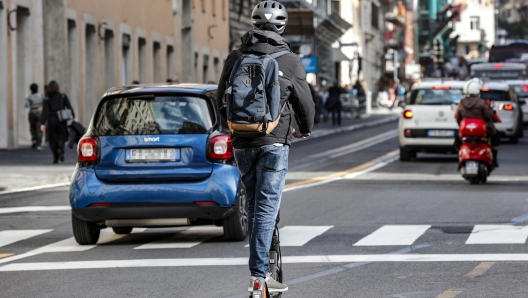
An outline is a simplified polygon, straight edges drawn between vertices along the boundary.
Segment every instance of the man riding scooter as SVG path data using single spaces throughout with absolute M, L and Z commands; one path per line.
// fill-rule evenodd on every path
M 495 127 L 494 122 L 500 122 L 493 108 L 494 104 L 492 101 L 482 99 L 479 96 L 483 87 L 483 83 L 478 79 L 472 79 L 464 86 L 463 91 L 464 98 L 459 102 L 458 109 L 455 115 L 457 122 L 459 126 L 463 119 L 471 118 L 475 118 L 484 120 L 486 124 L 487 135 L 491 140 L 493 160 L 493 167 L 497 169 L 498 165 L 497 157 L 498 155 L 498 148 L 500 144 L 500 137 Z M 457 136 L 455 146 L 459 149 L 461 144 L 461 140 L 459 136 Z

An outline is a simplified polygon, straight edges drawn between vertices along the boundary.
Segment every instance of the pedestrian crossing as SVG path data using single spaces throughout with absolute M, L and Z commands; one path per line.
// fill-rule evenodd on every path
M 324 244 L 350 237 L 354 240 L 351 247 L 366 247 L 409 246 L 424 242 L 419 239 L 434 228 L 430 225 L 384 225 L 368 233 L 358 232 L 355 227 L 346 227 L 351 233 L 333 232 L 337 227 L 331 226 L 286 226 L 279 229 L 280 235 L 281 247 L 309 247 L 310 243 L 318 241 L 318 238 L 324 236 Z M 223 235 L 222 227 L 206 226 L 197 227 L 191 227 L 186 230 L 172 231 L 169 235 L 159 239 L 145 243 L 141 243 L 141 236 L 135 238 L 130 244 L 135 245 L 134 250 L 179 249 L 191 249 Z M 465 234 L 457 234 L 457 237 L 466 237 L 464 245 L 485 245 L 526 244 L 528 237 L 528 226 L 500 225 L 474 225 L 472 230 Z M 122 240 L 119 245 L 126 244 L 126 237 L 133 237 L 129 235 L 117 235 L 110 229 L 101 230 L 101 235 L 97 244 L 81 246 L 71 237 L 34 249 L 24 254 L 26 257 L 46 253 L 71 252 L 84 252 L 102 245 L 111 246 L 113 241 Z M 10 253 L 8 246 L 54 233 L 52 229 L 37 229 L 33 230 L 16 230 L 0 231 L 0 253 Z M 132 234 L 142 234 L 159 235 L 156 229 L 135 228 Z M 0 264 L 13 259 L 18 259 L 25 256 L 16 255 L 0 260 Z M 234 246 L 249 247 L 245 244 L 233 243 Z M 439 233 L 430 233 L 429 237 L 437 235 Z M 152 237 L 145 237 L 145 239 L 152 239 Z

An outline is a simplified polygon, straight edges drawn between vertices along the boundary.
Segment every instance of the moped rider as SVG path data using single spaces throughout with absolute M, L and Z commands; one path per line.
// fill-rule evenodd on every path
M 253 292 L 255 280 L 264 277 L 269 293 L 288 291 L 287 286 L 273 279 L 269 270 L 269 254 L 276 218 L 278 213 L 288 165 L 288 157 L 292 136 L 303 138 L 309 135 L 313 127 L 315 111 L 311 91 L 306 80 L 306 74 L 299 56 L 293 53 L 286 53 L 276 59 L 279 67 L 280 99 L 283 109 L 278 126 L 269 135 L 253 138 L 234 135 L 232 143 L 235 149 L 235 157 L 246 191 L 246 196 L 248 208 L 248 230 L 250 251 L 249 266 L 251 275 L 248 291 Z M 245 53 L 273 54 L 285 51 L 290 51 L 290 43 L 282 37 L 288 21 L 288 15 L 285 6 L 276 1 L 263 1 L 254 8 L 252 15 L 253 28 L 242 37 L 240 52 Z M 222 100 L 226 91 L 226 85 L 232 71 L 239 57 L 239 52 L 233 51 L 227 58 L 219 83 L 217 95 L 219 108 L 223 106 Z M 299 131 L 295 131 L 292 127 L 293 115 L 289 103 L 293 109 L 298 120 Z M 224 106 L 220 111 L 223 118 L 227 120 L 227 112 Z
M 495 110 L 493 109 L 494 103 L 490 101 L 480 98 L 480 94 L 483 87 L 483 84 L 480 79 L 475 78 L 467 82 L 463 89 L 463 94 L 464 98 L 460 101 L 456 115 L 456 119 L 459 125 L 464 118 L 474 118 L 483 119 L 486 123 L 487 135 L 491 140 L 493 159 L 493 167 L 498 167 L 498 163 L 497 159 L 498 153 L 498 148 L 500 144 L 500 137 L 494 124 L 495 120 L 497 116 Z M 456 147 L 459 148 L 461 143 L 460 139 L 457 135 L 456 143 Z

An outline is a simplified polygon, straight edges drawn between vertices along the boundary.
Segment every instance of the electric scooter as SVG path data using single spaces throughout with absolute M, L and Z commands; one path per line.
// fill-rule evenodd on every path
M 493 167 L 493 160 L 492 149 L 489 138 L 487 137 L 486 124 L 484 120 L 475 118 L 468 118 L 461 121 L 459 133 L 462 143 L 459 150 L 459 166 L 462 176 L 472 184 L 481 184 L 486 183 L 488 177 L 494 168 Z
M 282 283 L 283 281 L 282 262 L 280 244 L 278 224 L 280 220 L 280 210 L 277 217 L 271 245 L 269 253 L 269 269 L 271 273 L 273 278 L 277 281 Z M 278 298 L 282 297 L 282 293 L 269 293 L 264 278 L 260 278 L 255 281 L 254 286 L 253 292 L 248 296 L 251 298 Z

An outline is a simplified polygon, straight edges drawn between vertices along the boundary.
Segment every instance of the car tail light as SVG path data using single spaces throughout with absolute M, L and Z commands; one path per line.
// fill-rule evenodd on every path
M 495 64 L 495 66 L 494 67 L 498 69 L 502 69 L 503 68 L 503 64 Z
M 234 154 L 234 149 L 232 145 L 232 141 L 230 136 L 224 135 L 220 135 L 222 136 L 217 136 L 212 138 L 209 145 L 209 156 L 212 160 L 217 161 L 223 161 L 228 160 L 232 158 Z
M 434 85 L 433 90 L 449 90 L 452 88 L 449 86 L 435 86 Z
M 512 104 L 503 104 L 502 106 L 502 110 L 511 111 L 515 110 L 514 109 L 514 105 Z
M 89 164 L 95 164 L 98 160 L 99 156 L 98 155 L 99 148 L 98 147 L 98 140 L 92 137 L 84 137 L 79 141 L 78 148 L 78 160 L 80 163 Z
M 490 88 L 488 87 L 484 87 L 480 90 L 484 92 L 489 92 L 490 90 Z
M 403 113 L 403 117 L 406 119 L 412 119 L 414 115 L 414 113 L 410 110 L 405 110 Z
M 405 137 L 411 137 L 412 135 L 412 133 L 410 129 L 406 129 L 404 132 Z

